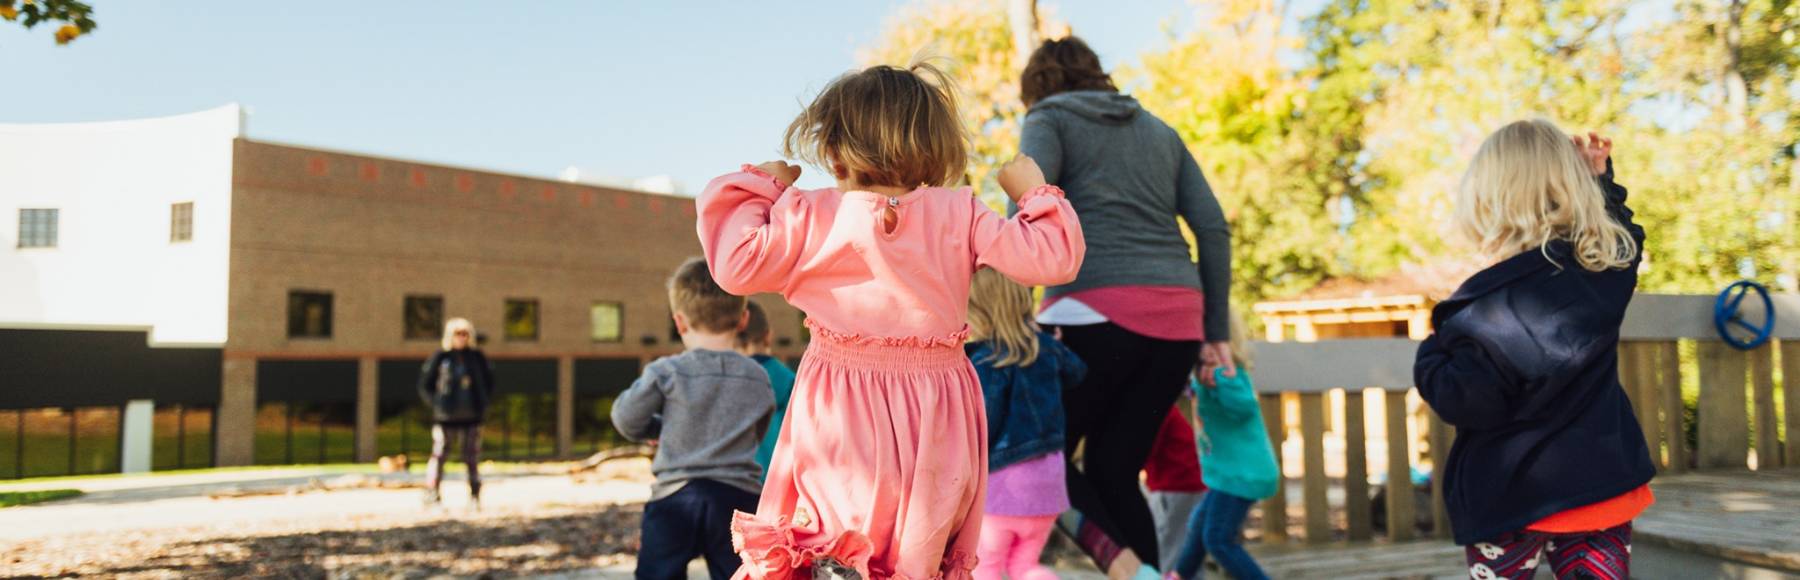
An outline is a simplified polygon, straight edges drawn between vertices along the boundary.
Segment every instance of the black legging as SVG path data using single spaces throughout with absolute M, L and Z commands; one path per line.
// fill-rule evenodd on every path
M 1074 508 L 1133 551 L 1141 561 L 1154 567 L 1160 561 L 1155 524 L 1148 504 L 1140 489 L 1138 475 L 1146 462 L 1163 419 L 1187 383 L 1187 378 L 1198 360 L 1200 341 L 1169 341 L 1136 334 L 1112 323 L 1061 327 L 1063 342 L 1089 366 L 1088 374 L 1079 387 L 1065 391 L 1067 477 L 1069 496 Z M 1086 440 L 1080 465 L 1074 462 L 1076 446 Z

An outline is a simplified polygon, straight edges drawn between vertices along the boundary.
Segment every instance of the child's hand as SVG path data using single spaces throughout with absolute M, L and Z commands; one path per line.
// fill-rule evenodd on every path
M 1590 131 L 1585 140 L 1580 134 L 1572 137 L 1573 142 L 1579 152 L 1588 165 L 1592 173 L 1597 176 L 1605 173 L 1606 167 L 1606 161 L 1609 157 L 1613 141 Z
M 1016 203 L 1022 196 L 1036 188 L 1047 183 L 1040 167 L 1031 157 L 1021 154 L 1004 165 L 1000 170 L 997 177 L 997 181 L 1009 198 Z
M 756 166 L 757 168 L 779 180 L 785 185 L 793 185 L 801 174 L 802 170 L 799 166 L 786 163 L 778 160 L 766 162 Z

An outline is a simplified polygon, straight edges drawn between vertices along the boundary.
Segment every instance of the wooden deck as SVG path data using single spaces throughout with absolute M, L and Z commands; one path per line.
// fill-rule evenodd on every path
M 1658 501 L 1634 523 L 1634 544 L 1652 543 L 1682 552 L 1758 566 L 1800 575 L 1800 468 L 1750 472 L 1711 472 L 1660 476 L 1651 484 Z
M 1463 563 L 1463 549 L 1445 540 L 1424 540 L 1397 543 L 1377 542 L 1346 544 L 1307 545 L 1303 544 L 1253 545 L 1249 548 L 1270 578 L 1285 579 L 1349 579 L 1366 580 L 1389 579 L 1466 579 L 1470 573 Z

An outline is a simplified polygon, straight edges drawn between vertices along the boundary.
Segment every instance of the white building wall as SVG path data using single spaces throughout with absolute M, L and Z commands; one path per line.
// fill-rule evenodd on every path
M 240 135 L 240 107 L 234 104 L 190 114 L 130 121 L 60 124 L 0 124 L 0 327 L 39 328 L 149 327 L 152 345 L 222 345 L 226 340 L 233 139 Z M 59 241 L 56 248 L 18 248 L 21 208 L 59 209 Z M 194 202 L 193 241 L 170 243 L 171 205 L 181 202 Z

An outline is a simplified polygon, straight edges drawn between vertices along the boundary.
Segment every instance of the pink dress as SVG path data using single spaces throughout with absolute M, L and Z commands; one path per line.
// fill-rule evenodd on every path
M 794 189 L 749 166 L 712 181 L 698 199 L 698 232 L 713 276 L 725 290 L 742 295 L 777 291 L 806 314 L 814 337 L 801 364 L 756 515 L 737 513 L 732 524 L 734 547 L 745 560 L 737 578 L 789 578 L 809 576 L 812 560 L 827 556 L 855 569 L 866 578 L 968 578 L 974 567 L 986 481 L 986 422 L 980 385 L 962 347 L 970 279 L 975 270 L 988 265 L 1024 284 L 1060 284 L 1074 279 L 1086 248 L 1075 214 L 1056 187 L 1044 186 L 1025 195 L 1016 218 L 1001 218 L 964 189 L 923 188 L 892 199 L 872 192 Z M 882 226 L 882 213 L 891 206 L 899 218 L 891 233 Z

